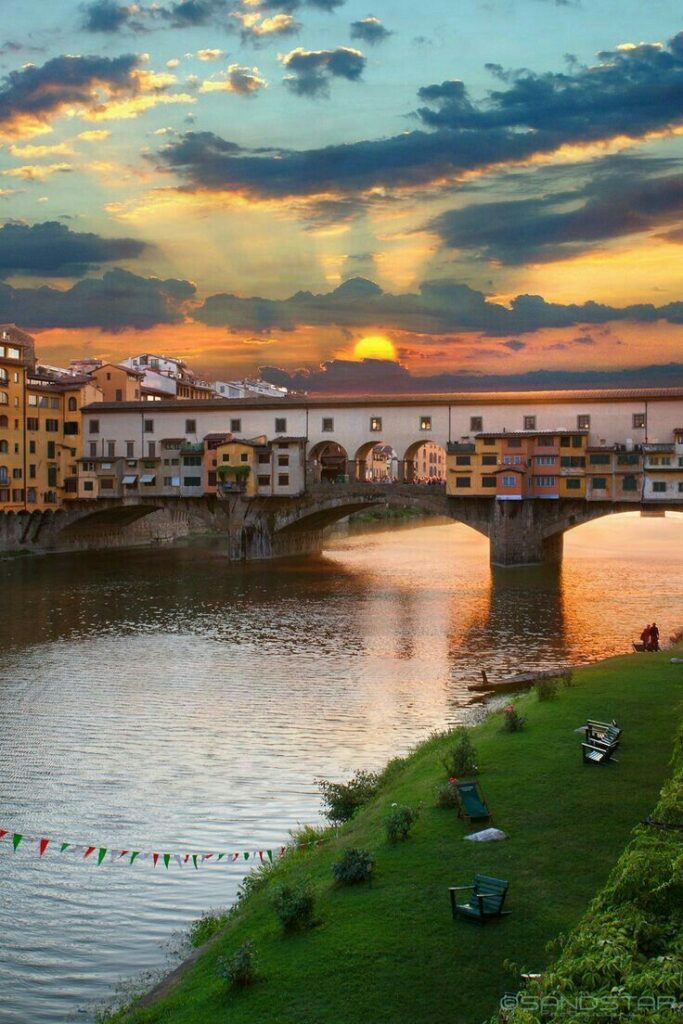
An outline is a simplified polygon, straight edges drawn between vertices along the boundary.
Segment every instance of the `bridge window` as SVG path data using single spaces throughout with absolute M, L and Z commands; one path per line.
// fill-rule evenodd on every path
M 504 487 L 515 487 L 518 479 L 514 476 L 503 476 L 502 481 Z
M 289 474 L 278 474 L 278 486 L 289 486 Z
M 567 468 L 585 468 L 585 457 L 579 456 L 561 456 L 560 461 L 561 466 Z
M 488 446 L 495 445 L 496 441 L 497 440 L 493 437 L 487 437 L 483 439 L 483 443 Z
M 183 459 L 183 465 L 196 467 L 201 466 L 202 462 L 201 456 L 185 456 Z
M 270 453 L 260 453 L 258 456 L 258 463 L 262 465 L 266 464 L 269 465 L 271 460 L 271 456 Z
M 622 489 L 625 491 L 635 491 L 637 488 L 637 480 L 635 476 L 624 476 L 623 480 Z
M 495 476 L 482 476 L 482 487 L 491 487 L 495 488 L 496 486 L 497 480 Z
M 334 432 L 334 419 L 330 417 L 322 419 L 322 432 Z
M 455 485 L 459 488 L 471 488 L 471 478 L 467 477 L 456 477 Z
M 241 420 L 240 418 L 230 419 L 230 431 L 233 433 L 240 433 L 242 428 Z
M 679 482 L 678 485 L 678 491 L 679 493 L 683 493 L 683 482 Z
M 476 433 L 483 431 L 483 418 L 480 416 L 470 417 L 470 433 Z
M 545 488 L 554 487 L 556 484 L 556 477 L 551 475 L 541 475 L 536 478 L 536 486 Z
M 64 423 L 64 430 L 63 428 L 64 435 L 77 435 L 79 432 L 79 425 L 77 421 L 68 421 Z
M 285 467 L 289 466 L 289 455 L 278 455 L 278 467 Z
M 420 420 L 420 431 L 432 431 L 432 416 L 422 416 Z
M 88 480 L 83 482 L 83 488 L 84 492 L 92 492 L 94 489 L 94 481 Z
M 382 429 L 382 417 L 370 417 L 370 430 L 373 432 L 380 432 Z
M 275 432 L 279 434 L 286 433 L 287 429 L 287 422 L 286 418 L 275 418 Z
M 667 486 L 666 482 L 662 481 L 654 481 L 652 486 L 653 492 L 657 493 L 661 493 L 666 492 Z
M 0 416 L 0 428 L 4 428 L 7 429 L 9 425 L 9 421 L 7 416 L 3 415 L 4 416 Z
M 145 419 L 144 422 L 143 429 L 145 433 L 154 433 L 154 419 Z
M 456 466 L 471 466 L 471 456 L 456 456 Z
M 590 429 L 590 422 L 591 420 L 590 415 L 584 414 L 579 414 L 577 417 L 577 429 L 582 430 L 586 430 Z
M 609 465 L 611 462 L 611 455 L 607 453 L 594 453 L 590 455 L 589 461 L 591 465 Z
M 107 441 L 107 455 L 110 459 L 115 457 L 115 441 Z
M 270 475 L 259 475 L 257 478 L 259 488 L 260 487 L 269 487 L 271 479 Z
M 196 434 L 196 419 L 186 419 L 185 424 L 185 434 Z
M 544 455 L 540 456 L 537 456 L 535 461 L 537 465 L 549 466 L 554 465 L 556 460 L 555 456 Z
M 0 453 L 8 453 L 9 451 L 9 445 L 7 441 L 6 440 L 2 440 L 1 442 L 0 440 Z
M 114 478 L 100 478 L 100 488 L 103 490 L 114 490 Z
M 646 425 L 646 415 L 643 413 L 637 413 L 633 415 L 632 420 L 632 424 L 633 428 L 638 429 L 644 429 Z
M 47 432 L 59 432 L 59 420 L 49 418 L 45 420 L 45 428 Z
M 497 456 L 493 455 L 482 455 L 482 465 L 486 465 L 489 466 L 497 464 Z
M 68 400 L 68 411 L 77 411 L 77 399 L 71 396 Z
M 607 486 L 607 479 L 603 478 L 595 477 L 592 481 L 592 490 L 606 490 Z
M 183 482 L 184 487 L 198 487 L 202 484 L 201 477 L 195 476 L 189 477 L 184 477 Z
M 91 419 L 89 422 L 89 434 L 98 434 L 100 431 L 100 424 L 99 419 Z
M 27 503 L 36 503 L 37 499 L 37 493 L 35 488 L 29 488 L 27 491 Z
M 522 442 L 520 438 L 510 438 L 507 442 L 508 448 L 522 448 Z
M 531 430 L 536 430 L 536 416 L 530 415 L 528 416 L 524 416 L 523 421 L 524 426 L 523 427 L 524 431 Z
M 50 440 L 47 444 L 47 459 L 55 459 L 56 456 L 55 451 L 55 442 Z
M 566 480 L 566 485 L 567 489 L 580 489 L 581 485 L 581 480 L 577 478 L 570 478 Z
M 134 458 L 134 441 L 125 441 L 126 449 L 126 458 Z

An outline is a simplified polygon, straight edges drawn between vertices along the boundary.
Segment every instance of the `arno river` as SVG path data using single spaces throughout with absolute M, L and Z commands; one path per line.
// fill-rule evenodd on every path
M 357 768 L 378 768 L 434 729 L 462 720 L 467 686 L 484 666 L 493 676 L 525 667 L 577 663 L 629 650 L 631 640 L 654 616 L 664 636 L 683 626 L 683 517 L 648 520 L 629 515 L 589 525 L 568 536 L 562 570 L 490 571 L 485 540 L 456 524 L 378 532 L 334 541 L 321 559 L 234 566 L 215 542 L 176 548 L 0 561 L 0 829 L 100 846 L 148 850 L 253 850 L 285 844 L 290 827 L 318 819 L 317 776 L 342 778 Z M 6 837 L 0 843 L 0 1021 L 34 1024 L 93 1019 L 95 1004 L 110 995 L 117 981 L 164 963 L 163 943 L 202 911 L 230 903 L 243 869 L 223 863 L 195 870 L 79 860 L 59 853 L 56 841 L 40 860 L 33 845 L 13 850 Z

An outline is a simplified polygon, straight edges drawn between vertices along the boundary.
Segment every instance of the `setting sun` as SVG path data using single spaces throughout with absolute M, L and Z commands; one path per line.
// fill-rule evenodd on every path
M 356 344 L 353 351 L 354 358 L 359 359 L 367 359 L 396 360 L 397 356 L 395 348 L 391 340 L 383 336 L 369 336 L 359 340 Z

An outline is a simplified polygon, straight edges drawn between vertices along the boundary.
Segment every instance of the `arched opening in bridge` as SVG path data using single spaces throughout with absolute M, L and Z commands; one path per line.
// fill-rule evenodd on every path
M 446 451 L 439 445 L 432 441 L 415 441 L 405 452 L 402 465 L 404 481 L 409 484 L 430 485 L 440 486 L 445 484 L 446 478 Z
M 365 442 L 357 451 L 355 457 L 355 477 L 357 482 L 366 483 L 390 483 L 400 480 L 400 465 L 398 456 L 394 448 L 380 440 Z
M 349 459 L 347 451 L 340 445 L 333 441 L 323 441 L 315 445 L 310 451 L 308 457 L 308 468 L 311 483 L 340 483 L 346 481 L 349 468 Z

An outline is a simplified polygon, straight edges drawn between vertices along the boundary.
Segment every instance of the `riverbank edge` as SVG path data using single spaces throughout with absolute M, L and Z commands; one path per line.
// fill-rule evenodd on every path
M 242 931 L 254 905 L 259 902 L 262 911 L 266 891 L 285 874 L 298 874 L 294 861 L 302 856 L 294 852 L 264 871 L 252 872 L 251 878 L 260 875 L 258 885 L 249 886 L 250 894 L 229 911 L 226 917 L 227 923 L 206 942 L 194 951 L 148 992 L 105 1019 L 113 1024 L 140 1024 L 155 1021 L 196 1020 L 190 1016 L 175 1017 L 172 1008 L 163 1009 L 164 1000 L 179 993 L 179 989 L 195 965 L 200 964 L 235 931 Z M 309 871 L 317 859 L 329 860 L 330 848 L 341 849 L 359 830 L 359 824 L 368 817 L 377 816 L 378 809 L 386 811 L 391 796 L 398 795 L 405 786 L 405 776 L 416 763 L 439 752 L 452 737 L 455 728 L 435 734 L 420 742 L 405 756 L 391 761 L 383 773 L 384 782 L 380 793 L 349 822 L 323 836 L 323 849 L 314 850 L 304 856 Z M 566 694 L 585 691 L 594 675 L 605 670 L 612 672 L 626 665 L 637 671 L 667 665 L 674 647 L 644 659 L 633 653 L 573 667 L 573 679 Z M 542 705 L 533 692 L 520 695 L 490 695 L 483 707 L 468 708 L 470 716 L 468 723 L 475 744 L 481 730 L 489 727 L 504 705 L 514 703 L 520 712 L 528 713 L 533 707 L 551 709 L 561 706 L 562 699 Z M 588 773 L 598 778 L 601 770 L 588 768 Z M 681 675 L 682 666 L 672 666 Z M 542 957 L 544 948 L 540 946 L 537 954 Z M 162 1009 L 161 1016 L 155 1014 L 155 1009 Z M 678 711 L 683 714 L 683 705 Z

